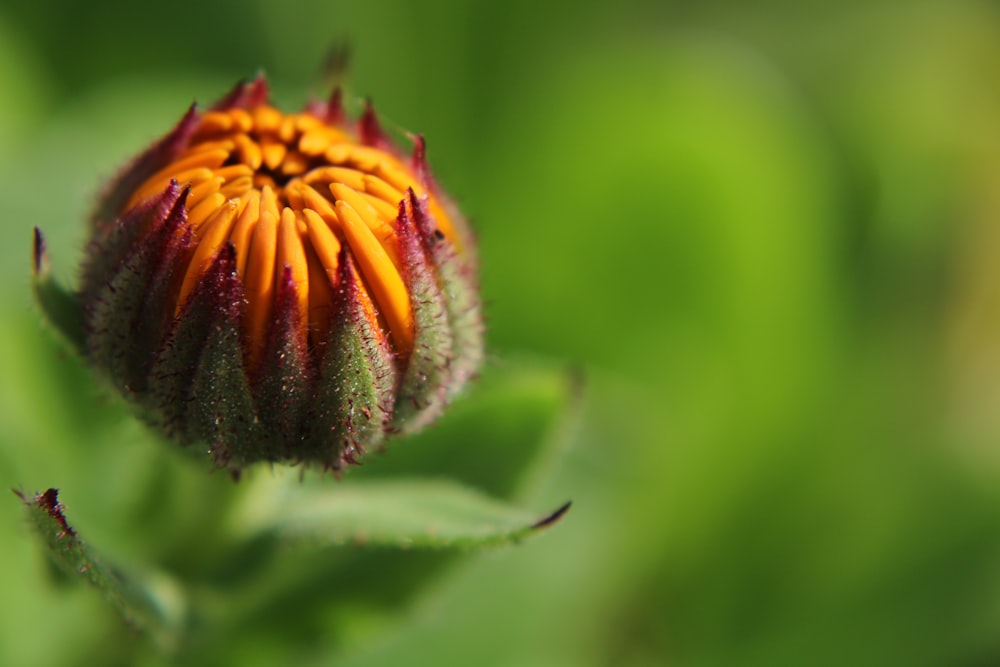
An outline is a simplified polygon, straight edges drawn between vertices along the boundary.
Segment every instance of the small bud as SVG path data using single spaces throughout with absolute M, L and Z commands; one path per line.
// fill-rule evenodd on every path
M 413 432 L 432 421 L 475 372 L 482 358 L 482 331 L 471 236 L 462 218 L 436 187 L 425 165 L 423 138 L 415 140 L 415 156 L 403 156 L 390 144 L 369 105 L 354 126 L 346 125 L 338 93 L 298 114 L 285 114 L 267 105 L 267 83 L 261 77 L 234 89 L 207 112 L 192 108 L 171 132 L 128 167 L 107 190 L 95 212 L 78 295 L 87 358 L 158 425 L 184 444 L 206 443 L 216 463 L 235 471 L 256 461 L 315 463 L 339 471 L 389 435 Z

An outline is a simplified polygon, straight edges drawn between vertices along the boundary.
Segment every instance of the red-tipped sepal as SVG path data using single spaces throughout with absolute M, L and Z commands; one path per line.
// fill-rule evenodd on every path
M 260 447 L 259 458 L 269 460 L 286 460 L 295 458 L 302 440 L 303 420 L 307 402 L 311 399 L 310 386 L 310 368 L 307 344 L 300 324 L 305 314 L 300 312 L 298 295 L 291 268 L 285 266 L 277 285 L 273 321 L 268 333 L 259 368 L 259 373 L 254 385 L 254 394 L 263 432 L 269 435 Z
M 364 110 L 358 121 L 358 136 L 362 144 L 378 148 L 382 150 L 392 151 L 393 148 L 389 139 L 383 130 L 378 120 L 377 114 L 370 100 L 366 100 Z
M 112 222 L 96 230 L 87 247 L 80 282 L 80 291 L 85 302 L 91 300 L 107 283 L 110 276 L 117 272 L 127 257 L 149 232 L 156 222 L 165 220 L 175 208 L 185 190 L 173 179 L 163 192 L 134 207 Z
M 436 418 L 444 406 L 451 375 L 451 365 L 453 360 L 454 334 L 443 293 L 430 258 L 426 251 L 408 201 L 404 199 L 400 204 L 396 227 L 404 280 L 408 288 L 414 323 L 414 343 L 412 352 L 398 390 L 391 427 L 402 433 L 416 432 Z
M 252 80 L 248 81 L 244 80 L 239 82 L 225 95 L 214 104 L 211 109 L 219 111 L 235 108 L 251 109 L 267 103 L 269 96 L 269 86 L 264 75 L 260 73 Z
M 452 243 L 440 232 L 424 198 L 417 197 L 413 190 L 409 188 L 404 205 L 408 218 L 412 220 L 422 247 L 434 268 L 452 330 L 451 375 L 446 391 L 448 401 L 454 397 L 476 373 L 482 363 L 484 354 L 484 329 L 475 263 L 471 256 L 459 254 Z
M 173 183 L 153 206 L 144 208 L 123 221 L 120 234 L 114 234 L 109 241 L 120 244 L 120 259 L 115 267 L 104 271 L 104 279 L 85 286 L 83 302 L 87 342 L 86 353 L 92 362 L 107 373 L 114 384 L 127 396 L 144 391 L 149 367 L 161 343 L 174 306 L 174 285 L 183 276 L 179 259 L 190 251 L 192 236 L 187 220 L 185 204 L 187 189 L 180 193 Z M 110 251 L 93 255 L 105 259 L 117 253 Z M 143 234 L 127 247 L 133 233 Z
M 413 135 L 413 150 L 410 162 L 410 167 L 417 179 L 417 182 L 424 188 L 436 190 L 436 185 L 431 176 L 429 167 L 426 157 L 426 142 L 422 134 Z
M 333 320 L 334 324 L 326 346 L 308 420 L 310 430 L 300 459 L 319 461 L 328 469 L 339 470 L 346 463 L 354 463 L 364 451 L 379 444 L 384 437 L 393 402 L 393 394 L 397 379 L 392 352 L 385 333 L 378 327 L 373 305 L 363 288 L 352 258 L 345 250 L 340 254 L 339 269 L 340 298 Z
M 333 90 L 329 98 L 325 101 L 312 101 L 307 106 L 306 111 L 331 126 L 343 126 L 345 122 L 345 113 L 343 105 L 342 90 L 338 84 Z
M 258 430 L 250 388 L 244 369 L 244 356 L 240 323 L 245 303 L 243 285 L 236 268 L 236 250 L 231 244 L 225 244 L 176 318 L 171 334 L 152 367 L 149 391 L 150 402 L 165 429 L 185 443 L 202 441 L 207 443 L 217 464 L 235 469 L 256 458 L 254 452 Z

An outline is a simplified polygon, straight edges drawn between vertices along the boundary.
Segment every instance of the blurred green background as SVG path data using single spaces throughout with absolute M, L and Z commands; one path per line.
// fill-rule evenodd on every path
M 492 368 L 529 363 L 579 365 L 587 375 L 584 410 L 554 474 L 519 500 L 541 511 L 572 497 L 575 509 L 551 534 L 522 546 L 434 566 L 412 553 L 413 567 L 432 571 L 430 585 L 414 585 L 406 558 L 351 583 L 355 603 L 344 605 L 334 580 L 310 609 L 310 633 L 238 631 L 212 664 L 460 665 L 519 666 L 898 665 L 987 666 L 1000 662 L 1000 7 L 988 2 L 736 2 L 359 2 L 6 2 L 0 11 L 0 487 L 57 488 L 86 535 L 118 558 L 154 561 L 173 573 L 195 573 L 210 531 L 204 511 L 231 495 L 229 482 L 154 442 L 44 328 L 28 297 L 31 226 L 44 227 L 58 273 L 73 277 L 92 196 L 124 160 L 166 130 L 194 98 L 208 103 L 241 77 L 266 70 L 278 103 L 290 109 L 326 92 L 320 66 L 332 43 L 346 39 L 353 47 L 349 86 L 393 122 L 426 135 L 433 169 L 479 233 Z M 54 580 L 13 497 L 0 505 L 0 664 L 11 665 L 157 663 L 92 591 Z

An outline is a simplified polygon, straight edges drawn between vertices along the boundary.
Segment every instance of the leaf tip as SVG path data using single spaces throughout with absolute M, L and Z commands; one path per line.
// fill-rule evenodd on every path
M 44 274 L 47 267 L 47 257 L 45 239 L 39 227 L 35 226 L 33 240 L 33 262 L 32 266 L 34 276 Z
M 554 525 L 560 521 L 564 515 L 568 512 L 572 505 L 572 501 L 568 501 L 551 513 L 539 520 L 531 526 L 531 530 L 539 530 L 548 528 Z
M 34 498 L 34 502 L 50 516 L 61 528 L 60 538 L 66 536 L 75 537 L 76 533 L 69 525 L 63 513 L 64 506 L 58 501 L 58 490 L 54 488 L 50 488 L 44 492 L 37 494 Z

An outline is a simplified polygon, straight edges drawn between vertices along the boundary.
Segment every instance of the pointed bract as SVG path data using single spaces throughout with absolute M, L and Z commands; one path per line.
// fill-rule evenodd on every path
M 243 368 L 243 346 L 240 341 L 238 325 L 242 316 L 245 300 L 242 283 L 236 271 L 235 249 L 231 244 L 224 247 L 199 282 L 193 293 L 169 328 L 149 373 L 149 397 L 163 425 L 169 433 L 188 443 L 194 442 L 211 432 L 211 411 L 191 404 L 197 394 L 206 400 L 216 395 L 211 386 L 221 386 L 219 379 L 241 378 L 247 389 L 236 394 L 250 395 Z M 208 440 L 213 449 L 229 444 L 214 437 Z M 253 422 L 252 402 L 248 404 L 250 418 L 236 423 Z M 214 341 L 214 350 L 207 344 Z
M 453 347 L 453 332 L 443 293 L 435 275 L 433 266 L 421 240 L 411 211 L 405 200 L 400 203 L 396 227 L 404 273 L 414 313 L 415 339 L 410 361 L 399 388 L 391 426 L 403 433 L 416 432 L 439 415 L 444 406 L 450 377 Z
M 94 293 L 107 284 L 109 277 L 118 271 L 120 266 L 135 246 L 157 221 L 161 221 L 171 214 L 182 196 L 186 198 L 189 189 L 181 186 L 172 179 L 167 188 L 157 195 L 134 207 L 110 223 L 95 231 L 86 250 L 86 260 L 83 266 L 80 282 L 80 290 L 86 303 L 94 298 Z
M 255 78 L 249 81 L 241 81 L 225 95 L 212 105 L 211 109 L 217 111 L 227 110 L 234 108 L 249 109 L 266 104 L 269 98 L 269 87 L 265 76 L 259 73 Z
M 354 463 L 363 452 L 379 444 L 386 434 L 386 425 L 391 412 L 397 373 L 388 339 L 371 318 L 372 305 L 366 295 L 350 254 L 344 252 L 341 257 L 339 282 L 342 296 L 335 314 L 333 327 L 320 368 L 315 400 L 307 421 L 311 429 L 307 441 L 310 445 L 331 442 L 336 446 L 334 457 L 320 450 L 308 453 L 321 460 L 328 469 L 339 470 L 345 463 Z
M 302 439 L 303 419 L 310 396 L 312 368 L 310 364 L 306 340 L 301 336 L 300 321 L 303 316 L 298 305 L 297 289 L 290 268 L 285 267 L 278 281 L 273 324 L 270 328 L 261 361 L 259 373 L 254 387 L 263 433 L 274 434 L 264 443 L 260 458 L 268 460 L 283 460 L 294 459 Z
M 175 199 L 169 196 L 163 200 L 173 199 L 173 208 L 162 218 L 151 215 L 145 226 L 147 233 L 132 244 L 102 285 L 94 286 L 84 313 L 87 336 L 87 355 L 93 363 L 106 369 L 113 382 L 127 396 L 144 390 L 147 371 L 159 344 L 158 335 L 169 317 L 173 304 L 174 292 L 162 288 L 177 275 L 179 268 L 176 257 L 191 246 L 191 233 L 187 223 L 185 205 L 186 191 Z
M 470 258 L 461 256 L 438 229 L 427 209 L 426 203 L 409 189 L 404 207 L 409 217 L 413 220 L 423 247 L 435 269 L 442 292 L 453 335 L 450 369 L 452 378 L 447 387 L 448 400 L 452 399 L 477 372 L 483 361 L 484 329 L 475 268 Z
M 312 115 L 320 119 L 328 125 L 340 126 L 344 124 L 345 119 L 345 115 L 342 98 L 342 90 L 339 85 L 334 87 L 328 99 L 324 101 L 313 101 L 307 107 L 307 112 Z
M 426 143 L 422 134 L 415 134 L 413 138 L 414 145 L 411 160 L 411 168 L 419 184 L 425 189 L 432 189 L 434 186 L 429 170 L 426 159 Z
M 389 142 L 379 123 L 376 111 L 370 100 L 366 100 L 365 106 L 362 114 L 358 122 L 358 130 L 360 143 L 364 145 L 384 149 L 388 147 Z

